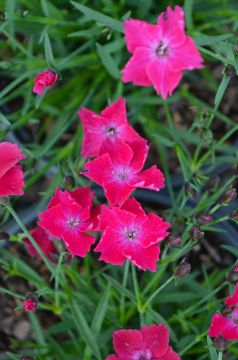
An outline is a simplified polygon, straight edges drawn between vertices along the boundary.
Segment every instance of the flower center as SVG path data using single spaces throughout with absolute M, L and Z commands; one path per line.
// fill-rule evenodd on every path
M 121 166 L 117 168 L 113 171 L 113 175 L 114 179 L 119 180 L 121 182 L 127 182 L 128 178 L 129 180 L 130 174 L 130 169 L 129 169 L 126 167 L 121 167 Z
M 128 231 L 127 233 L 127 237 L 129 241 L 130 241 L 134 240 L 136 235 L 136 231 Z
M 166 44 L 165 44 L 161 41 L 157 47 L 155 51 L 157 56 L 162 57 L 166 56 L 168 53 L 168 48 Z
M 67 220 L 67 224 L 73 229 L 77 227 L 79 225 L 80 221 L 76 218 L 72 218 L 74 217 L 70 218 Z
M 114 137 L 116 134 L 116 129 L 115 128 L 111 126 L 111 127 L 108 128 L 107 133 L 109 137 Z
M 151 360 L 152 358 L 151 352 L 147 349 L 143 349 L 141 350 L 136 353 L 135 354 L 133 358 L 133 360 Z

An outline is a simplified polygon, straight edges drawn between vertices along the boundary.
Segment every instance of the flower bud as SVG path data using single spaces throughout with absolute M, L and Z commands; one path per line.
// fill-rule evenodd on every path
M 218 337 L 214 340 L 214 346 L 217 350 L 222 352 L 223 351 L 226 349 L 228 342 L 229 341 L 225 340 L 222 336 Z
M 194 199 L 195 197 L 196 199 L 196 192 L 188 182 L 186 182 L 184 186 L 184 188 L 186 195 Z
M 9 240 L 10 237 L 8 233 L 3 231 L 1 231 L 0 234 L 0 240 Z
M 237 193 L 235 188 L 231 188 L 226 191 L 225 192 L 221 197 L 219 201 L 220 204 L 227 205 L 232 201 L 236 199 L 237 197 Z
M 235 68 L 231 65 L 227 65 L 225 69 L 226 76 L 227 75 L 230 77 L 234 77 L 236 74 Z
M 187 275 L 189 272 L 190 274 L 191 268 L 191 264 L 186 261 L 184 261 L 184 262 L 177 266 L 177 268 L 175 270 L 174 275 L 177 277 L 183 277 Z
M 25 300 L 24 300 L 22 304 L 25 311 L 28 312 L 34 312 L 36 310 L 37 306 L 37 300 L 35 296 L 33 295 L 29 295 L 31 296 L 27 296 Z
M 235 210 L 235 212 L 234 210 L 230 216 L 230 219 L 234 221 L 238 222 L 238 210 Z
M 74 183 L 74 178 L 70 175 L 66 175 L 63 180 L 63 185 L 66 186 L 64 187 L 69 189 L 72 188 L 74 186 L 75 182 Z
M 180 246 L 182 244 L 182 240 L 180 236 L 172 235 L 168 237 L 168 245 L 172 248 L 176 248 Z
M 190 231 L 190 236 L 191 234 L 192 239 L 196 240 L 200 240 L 204 235 L 204 232 L 202 232 L 199 226 L 193 226 Z
M 212 221 L 213 219 L 213 217 L 211 215 L 207 214 L 201 214 L 197 217 L 196 222 L 197 220 L 197 224 L 202 225 L 204 225 Z
M 233 282 L 237 282 L 238 280 L 238 265 L 236 265 L 228 275 L 227 278 L 228 281 Z
M 211 177 L 207 182 L 205 186 L 206 190 L 209 191 L 214 191 L 215 188 L 219 185 L 220 181 L 220 177 L 217 175 L 215 175 Z

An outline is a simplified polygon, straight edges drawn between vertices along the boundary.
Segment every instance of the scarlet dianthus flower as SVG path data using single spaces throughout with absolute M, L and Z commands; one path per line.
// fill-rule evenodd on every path
M 42 228 L 38 226 L 37 226 L 31 230 L 30 229 L 30 233 L 34 239 L 40 247 L 46 257 L 52 259 L 53 257 L 57 252 L 57 250 L 55 246 L 52 238 L 49 233 Z M 24 241 L 28 251 L 31 256 L 34 256 L 41 260 L 41 257 L 28 238 L 24 238 Z
M 109 355 L 105 360 L 179 360 L 180 358 L 178 354 L 173 351 L 172 347 L 169 346 L 169 332 L 167 327 L 163 324 L 158 325 L 154 324 L 150 326 L 145 325 L 139 330 L 125 329 L 114 331 L 113 336 L 113 343 L 116 354 L 114 355 Z
M 57 189 L 55 195 L 52 197 L 47 210 L 43 211 L 39 216 L 40 220 L 37 224 L 50 233 L 54 237 L 58 239 L 62 239 L 70 252 L 73 256 L 77 255 L 83 257 L 87 254 L 95 240 L 92 235 L 87 234 L 88 231 L 93 231 L 97 224 L 98 211 L 92 211 L 93 193 L 90 193 L 90 187 L 83 188 L 83 187 L 70 192 Z
M 138 133 L 132 128 L 128 122 L 127 118 L 126 109 L 126 104 L 124 99 L 121 97 L 116 101 L 111 104 L 112 105 L 106 107 L 99 115 L 90 110 L 86 108 L 81 108 L 78 114 L 82 122 L 83 129 L 84 135 L 81 152 L 84 157 L 92 157 L 97 156 L 102 153 L 102 146 L 105 140 L 110 140 L 111 147 L 117 140 L 121 140 L 127 143 L 130 143 L 136 140 L 140 140 L 142 139 Z
M 21 151 L 17 145 L 7 142 L 2 142 L 0 145 L 0 197 L 3 197 L 11 195 L 23 195 L 23 189 L 24 184 L 22 167 L 16 164 L 21 160 L 25 158 Z
M 144 21 L 129 19 L 124 22 L 125 33 L 127 49 L 132 55 L 122 72 L 122 81 L 126 83 L 131 82 L 136 85 L 145 86 L 153 86 L 159 95 L 159 92 L 164 100 L 168 95 L 172 95 L 173 90 L 176 88 L 182 78 L 183 70 L 190 70 L 203 67 L 202 62 L 203 60 L 198 51 L 192 38 L 185 33 L 184 28 L 185 26 L 183 9 L 177 5 L 174 10 L 170 7 L 158 17 L 157 25 L 151 24 Z
M 122 265 L 125 261 L 127 259 L 139 268 L 145 270 L 156 271 L 156 262 L 159 260 L 160 248 L 158 243 L 164 239 L 169 234 L 166 230 L 170 227 L 169 223 L 163 221 L 163 219 L 152 213 L 146 214 L 139 203 L 134 198 L 128 199 L 121 209 L 115 208 L 111 209 L 104 205 L 102 207 L 101 215 L 99 223 L 99 230 L 103 232 L 102 236 L 94 251 L 102 253 L 99 259 L 114 265 Z
M 58 75 L 49 70 L 48 70 L 38 74 L 34 80 L 34 83 L 33 92 L 41 96 L 46 88 L 53 85 L 57 80 L 58 79 Z
M 141 141 L 132 143 L 129 145 L 118 140 L 113 147 L 110 147 L 110 143 L 105 142 L 104 147 L 106 153 L 85 164 L 84 168 L 87 171 L 82 174 L 103 187 L 106 196 L 109 202 L 110 206 L 121 206 L 136 188 L 145 188 L 158 191 L 164 187 L 164 177 L 161 171 L 155 166 L 153 166 L 146 170 L 142 171 L 148 152 L 148 147 L 146 143 Z

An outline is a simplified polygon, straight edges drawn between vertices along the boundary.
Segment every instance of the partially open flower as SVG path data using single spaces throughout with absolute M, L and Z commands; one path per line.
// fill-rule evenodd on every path
M 46 88 L 53 85 L 57 80 L 58 79 L 58 75 L 49 70 L 43 72 L 38 74 L 34 80 L 35 86 L 34 84 L 33 91 L 33 92 L 41 96 Z

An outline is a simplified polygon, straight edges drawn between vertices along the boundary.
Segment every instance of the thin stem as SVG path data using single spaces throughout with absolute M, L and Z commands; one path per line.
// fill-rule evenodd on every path
M 137 308 L 140 313 L 143 312 L 142 309 L 142 303 L 141 298 L 140 291 L 137 278 L 136 270 L 135 266 L 132 266 L 132 276 L 134 288 L 137 304 Z
M 143 310 L 144 308 L 145 310 L 150 303 L 158 294 L 159 293 L 170 283 L 174 280 L 174 275 L 172 275 L 169 279 L 156 290 L 149 298 L 143 306 Z
M 218 354 L 218 360 L 222 360 L 223 358 L 223 352 L 220 351 Z
M 120 316 L 121 322 L 123 322 L 125 311 L 125 297 L 124 293 L 122 293 L 120 301 Z M 128 260 L 127 260 L 125 264 L 124 270 L 123 281 L 122 286 L 125 288 L 127 284 L 128 276 L 129 272 L 129 268 L 130 264 Z
M 45 263 L 47 267 L 54 276 L 55 273 L 54 268 L 50 262 L 47 258 L 38 244 L 29 232 L 18 216 L 14 209 L 12 208 L 10 204 L 6 204 L 5 206 L 11 214 L 14 219 L 15 220 L 25 236 L 28 238 L 35 249 L 39 254 Z

